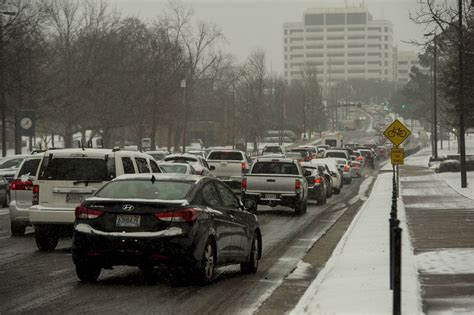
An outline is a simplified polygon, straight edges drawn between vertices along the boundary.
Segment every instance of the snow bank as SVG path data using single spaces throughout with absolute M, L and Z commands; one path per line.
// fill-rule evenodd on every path
M 454 249 L 447 249 L 425 252 L 416 255 L 416 259 L 418 267 L 421 273 L 436 274 L 474 274 L 474 264 L 471 263 L 474 261 L 474 249 L 470 248 L 458 248 Z
M 460 173 L 441 173 L 437 174 L 438 178 L 444 181 L 455 190 L 459 193 L 471 199 L 474 199 L 474 172 L 467 172 L 467 176 L 468 186 L 467 188 L 461 188 Z
M 391 198 L 391 174 L 383 174 L 378 177 L 372 193 L 355 218 L 334 251 L 332 256 L 291 313 L 292 314 L 333 314 L 352 313 L 367 314 L 371 313 L 384 314 L 392 314 L 392 292 L 389 288 L 389 255 L 388 222 Z M 402 312 L 408 314 L 416 314 L 421 313 L 421 301 L 416 267 L 412 249 L 407 233 L 403 205 L 399 205 L 399 218 L 402 222 L 403 233 L 402 272 Z

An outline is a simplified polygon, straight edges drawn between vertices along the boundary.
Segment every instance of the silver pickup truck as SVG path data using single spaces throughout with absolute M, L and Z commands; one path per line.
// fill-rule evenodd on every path
M 231 189 L 239 193 L 240 191 L 242 176 L 248 172 L 251 163 L 249 158 L 245 154 L 244 152 L 237 150 L 212 150 L 207 157 L 207 161 L 211 169 L 211 173 L 227 184 Z
M 287 158 L 269 158 L 261 157 L 254 161 L 249 173 L 242 180 L 242 201 L 256 212 L 258 205 L 268 205 L 272 207 L 280 205 L 294 208 L 296 214 L 301 214 L 306 212 L 308 191 L 308 185 L 305 176 L 309 176 L 303 170 L 297 161 Z

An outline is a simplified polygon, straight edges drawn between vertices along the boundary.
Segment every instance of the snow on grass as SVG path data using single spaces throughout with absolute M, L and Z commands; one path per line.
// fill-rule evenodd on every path
M 392 310 L 392 292 L 389 288 L 389 251 L 388 224 L 391 196 L 391 174 L 381 174 L 376 181 L 372 193 L 355 218 L 334 251 L 332 256 L 305 293 L 291 314 L 341 314 L 345 313 L 370 314 L 390 314 Z M 403 307 L 402 312 L 408 314 L 421 314 L 421 301 L 419 292 L 418 277 L 412 250 L 405 222 L 403 205 L 399 203 L 399 217 L 403 229 L 402 276 L 402 299 Z
M 474 199 L 474 173 L 472 170 L 471 172 L 467 172 L 467 177 L 468 187 L 466 188 L 461 188 L 461 184 L 460 173 L 456 172 L 457 173 L 441 173 L 437 174 L 438 178 L 445 181 L 446 183 L 459 193 L 471 199 Z
M 424 252 L 416 255 L 416 262 L 421 273 L 436 274 L 474 274 L 474 253 L 474 249 L 470 248 L 456 248 L 452 249 L 445 249 L 434 251 Z

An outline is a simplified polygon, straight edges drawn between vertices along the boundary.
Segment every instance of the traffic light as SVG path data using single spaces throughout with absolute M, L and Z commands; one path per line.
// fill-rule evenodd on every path
M 401 108 L 404 109 L 406 109 L 407 105 L 406 107 L 406 104 L 401 104 Z

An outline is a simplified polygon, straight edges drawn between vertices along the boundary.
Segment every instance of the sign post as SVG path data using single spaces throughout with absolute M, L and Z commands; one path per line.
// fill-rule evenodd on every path
M 411 132 L 403 123 L 396 119 L 383 133 L 385 137 L 393 143 L 393 147 L 391 151 L 391 161 L 393 168 L 393 180 L 392 203 L 389 222 L 390 248 L 390 287 L 393 291 L 393 314 L 401 314 L 401 236 L 402 230 L 399 226 L 399 221 L 397 217 L 397 199 L 399 195 L 400 188 L 399 181 L 399 165 L 404 165 L 404 149 L 399 147 L 411 134 Z

